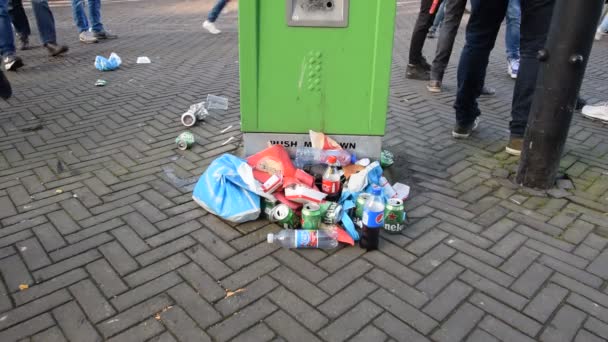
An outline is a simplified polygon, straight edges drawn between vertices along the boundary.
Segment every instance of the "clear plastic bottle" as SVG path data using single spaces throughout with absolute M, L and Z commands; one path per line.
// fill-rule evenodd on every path
M 306 147 L 298 147 L 296 151 L 295 166 L 299 168 L 302 168 L 307 165 L 321 164 L 326 162 L 329 156 L 335 156 L 338 160 L 341 166 L 345 166 L 356 162 L 356 158 L 354 154 L 351 155 L 348 151 L 344 150 L 325 150 Z
M 385 204 L 382 195 L 382 188 L 375 186 L 372 191 L 372 196 L 369 198 L 364 206 L 362 221 L 362 235 L 360 241 L 360 247 L 368 250 L 369 251 L 378 249 L 380 227 L 383 227 L 384 219 L 384 214 Z
M 321 229 L 317 230 L 301 230 L 285 229 L 276 234 L 268 234 L 267 239 L 268 243 L 274 243 L 286 248 L 309 248 L 332 249 L 338 246 L 337 236 L 334 232 Z
M 341 173 L 339 169 L 339 165 L 336 156 L 329 156 L 327 159 L 328 166 L 322 178 L 322 192 L 327 194 L 326 200 L 329 201 L 336 202 L 340 199 L 342 187 L 341 178 Z

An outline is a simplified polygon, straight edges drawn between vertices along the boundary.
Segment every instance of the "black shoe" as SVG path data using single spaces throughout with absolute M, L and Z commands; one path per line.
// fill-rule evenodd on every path
M 454 128 L 452 132 L 452 136 L 457 139 L 464 139 L 469 138 L 473 131 L 474 131 L 478 128 L 479 122 L 479 118 L 476 118 L 474 122 L 466 126 L 462 126 L 457 123 Z
M 587 106 L 587 101 L 579 96 L 577 99 L 577 104 L 576 102 L 575 109 L 578 110 L 582 110 L 582 109 L 586 104 Z
M 440 81 L 435 80 L 431 80 L 427 86 L 427 90 L 432 93 L 439 93 L 443 90 L 441 88 L 442 86 L 442 82 Z
M 3 72 L 0 70 L 0 98 L 7 99 L 11 97 L 12 93 L 12 91 L 11 86 L 8 80 L 5 76 Z
M 24 66 L 23 60 L 19 57 L 14 55 L 10 55 L 3 58 L 3 62 L 4 64 L 5 70 L 10 71 L 15 71 L 23 66 Z
M 49 55 L 54 57 L 62 54 L 68 51 L 69 49 L 67 46 L 63 45 L 58 45 L 54 43 L 48 43 L 44 45 L 46 46 L 45 47 L 49 53 Z
M 406 70 L 406 78 L 408 79 L 421 80 L 426 81 L 430 80 L 430 72 L 423 67 L 425 66 L 419 65 L 408 64 Z
M 494 96 L 496 93 L 496 89 L 490 87 L 484 86 L 483 87 L 481 92 L 481 96 Z
M 98 39 L 99 40 L 111 39 L 115 39 L 119 37 L 118 36 L 114 34 L 108 32 L 104 30 L 96 32 L 93 32 L 94 37 Z

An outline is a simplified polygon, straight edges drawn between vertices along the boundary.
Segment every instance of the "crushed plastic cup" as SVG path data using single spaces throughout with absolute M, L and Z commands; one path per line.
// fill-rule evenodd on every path
M 207 109 L 211 110 L 212 109 L 227 110 L 228 108 L 228 100 L 226 97 L 222 97 L 209 94 L 208 93 L 206 102 L 207 104 Z

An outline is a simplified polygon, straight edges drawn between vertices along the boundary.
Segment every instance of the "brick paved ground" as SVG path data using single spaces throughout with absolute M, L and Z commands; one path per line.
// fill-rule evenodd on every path
M 192 202 L 189 185 L 217 155 L 238 149 L 238 140 L 222 145 L 230 136 L 238 136 L 238 79 L 236 14 L 230 13 L 219 22 L 225 33 L 217 37 L 201 33 L 199 26 L 206 3 L 171 1 L 117 2 L 105 6 L 105 23 L 122 36 L 120 40 L 89 46 L 78 46 L 67 6 L 55 9 L 61 39 L 73 47 L 67 58 L 47 59 L 39 48 L 22 54 L 28 66 L 11 77 L 16 95 L 0 105 L 0 340 L 55 341 L 176 341 L 340 340 L 371 341 L 395 340 L 474 341 L 600 341 L 608 338 L 608 127 L 575 117 L 562 167 L 574 181 L 575 188 L 554 197 L 515 188 L 507 179 L 518 161 L 503 152 L 513 82 L 506 77 L 502 38 L 492 58 L 487 81 L 498 90 L 498 97 L 483 100 L 484 120 L 480 132 L 464 143 L 450 138 L 454 82 L 454 62 L 448 71 L 447 92 L 431 97 L 422 83 L 403 80 L 406 54 L 416 1 L 400 2 L 388 132 L 384 144 L 398 155 L 393 177 L 413 185 L 414 193 L 407 205 L 411 222 L 403 235 L 383 236 L 380 252 L 365 253 L 357 247 L 330 251 L 287 251 L 264 243 L 265 234 L 279 228 L 259 221 L 233 227 L 211 216 Z M 191 104 L 209 92 L 231 98 L 230 112 L 193 129 L 202 143 L 186 153 L 176 150 L 172 139 L 183 130 L 177 117 Z M 583 91 L 593 101 L 607 98 L 608 81 L 607 42 L 596 43 Z M 95 54 L 119 53 L 125 64 L 119 71 L 101 74 L 92 67 Z M 133 62 L 140 55 L 150 56 L 152 65 L 137 65 Z M 104 89 L 92 86 L 101 76 L 110 82 Z M 226 299 L 226 291 L 246 290 Z

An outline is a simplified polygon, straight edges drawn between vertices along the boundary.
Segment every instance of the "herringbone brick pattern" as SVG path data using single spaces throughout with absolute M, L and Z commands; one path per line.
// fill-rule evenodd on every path
M 468 141 L 454 141 L 448 133 L 453 122 L 454 72 L 463 36 L 459 37 L 446 80 L 447 92 L 434 96 L 427 94 L 423 83 L 403 80 L 409 39 L 417 2 L 400 0 L 386 146 L 397 155 L 389 176 L 414 186 L 408 205 L 409 224 L 403 235 L 383 235 L 379 252 L 366 253 L 357 247 L 331 251 L 279 249 L 265 242 L 266 234 L 279 228 L 262 221 L 233 226 L 207 213 L 190 200 L 192 184 L 214 158 L 225 152 L 239 152 L 238 62 L 235 12 L 220 19 L 223 35 L 213 36 L 200 32 L 201 19 L 210 2 L 167 1 L 115 2 L 104 7 L 105 24 L 121 35 L 121 39 L 90 46 L 76 45 L 69 7 L 54 8 L 61 39 L 73 46 L 66 58 L 47 59 L 39 48 L 22 54 L 28 66 L 11 77 L 16 97 L 0 104 L 0 341 L 270 341 L 395 341 L 600 341 L 608 339 L 608 129 L 600 124 L 575 117 L 562 167 L 574 182 L 574 188 L 548 194 L 518 188 L 509 181 L 518 161 L 501 152 L 506 139 L 512 81 L 506 77 L 502 41 L 492 56 L 487 81 L 499 91 L 495 98 L 482 99 L 483 127 Z M 226 115 L 212 118 L 193 129 L 199 142 L 191 151 L 177 151 L 172 140 L 183 130 L 178 116 L 207 93 L 230 97 L 230 109 Z M 606 42 L 596 42 L 583 93 L 593 101 L 606 100 L 607 81 Z M 118 72 L 100 73 L 93 68 L 94 56 L 116 51 L 125 64 Z M 151 65 L 135 65 L 137 56 L 150 56 Z M 110 81 L 105 88 L 93 87 L 98 77 Z M 426 47 L 429 56 L 434 48 L 432 40 Z

